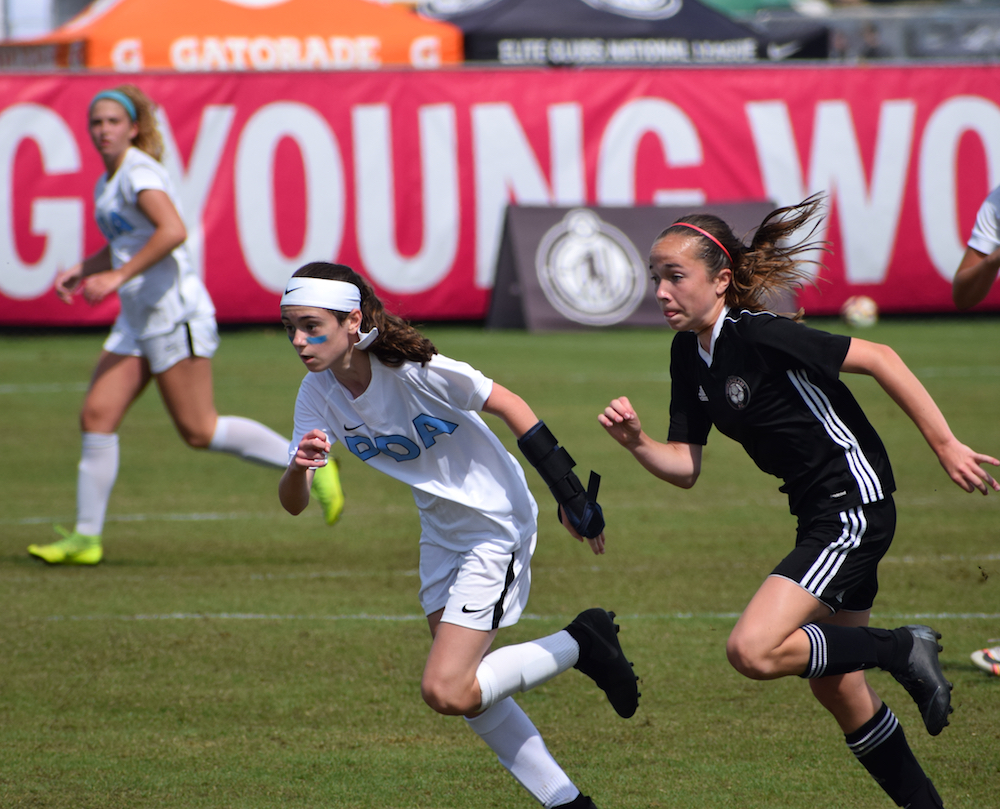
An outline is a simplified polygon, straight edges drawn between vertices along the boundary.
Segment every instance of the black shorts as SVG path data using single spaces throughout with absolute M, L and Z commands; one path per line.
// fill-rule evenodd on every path
M 842 512 L 816 518 L 798 527 L 795 549 L 772 571 L 772 575 L 780 576 L 798 584 L 836 613 L 841 610 L 864 611 L 871 608 L 878 590 L 877 565 L 890 546 L 895 531 L 896 511 L 892 497 L 874 503 L 855 507 Z

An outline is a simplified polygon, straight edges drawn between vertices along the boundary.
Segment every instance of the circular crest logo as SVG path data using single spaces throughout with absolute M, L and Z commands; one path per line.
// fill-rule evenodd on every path
M 737 376 L 729 376 L 726 382 L 725 393 L 729 403 L 735 410 L 742 410 L 749 404 L 750 398 L 750 389 L 747 383 L 741 378 Z
M 675 16 L 682 8 L 684 0 L 584 0 L 587 4 L 596 9 L 638 19 L 665 19 Z
M 644 297 L 646 272 L 645 265 L 634 245 L 623 232 L 602 220 L 592 211 L 585 209 L 573 209 L 543 236 L 536 251 L 535 268 L 542 291 L 549 303 L 565 318 L 587 325 L 606 326 L 623 321 L 633 313 Z

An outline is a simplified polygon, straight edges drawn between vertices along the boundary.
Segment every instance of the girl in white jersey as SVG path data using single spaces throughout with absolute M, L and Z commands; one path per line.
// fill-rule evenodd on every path
M 99 358 L 81 411 L 82 451 L 78 474 L 76 527 L 72 533 L 57 528 L 64 538 L 52 544 L 29 546 L 29 553 L 51 564 L 96 564 L 103 558 L 102 535 L 106 509 L 118 471 L 119 453 L 117 430 L 128 409 L 153 378 L 182 439 L 192 447 L 231 453 L 252 461 L 283 468 L 287 461 L 288 440 L 261 424 L 245 418 L 217 415 L 213 400 L 211 359 L 219 343 L 212 302 L 183 245 L 187 236 L 176 193 L 160 159 L 163 149 L 152 103 L 137 87 L 128 85 L 96 94 L 89 107 L 89 133 L 107 169 L 95 187 L 95 217 L 109 244 L 77 265 L 56 275 L 55 291 L 68 304 L 78 291 L 92 305 L 117 292 L 122 307 Z M 328 521 L 338 514 L 343 502 L 334 464 L 321 478 Z
M 967 243 L 967 247 L 953 280 L 953 300 L 957 308 L 963 310 L 971 308 L 984 300 L 995 282 L 1000 271 L 1000 185 L 991 191 L 979 209 L 974 226 Z M 977 667 L 994 676 L 1000 676 L 1000 644 L 973 651 L 970 657 Z
M 597 501 L 596 475 L 586 491 L 572 471 L 573 461 L 522 399 L 466 364 L 439 355 L 431 342 L 398 318 L 387 313 L 365 280 L 344 265 L 313 263 L 298 270 L 290 280 L 281 302 L 282 319 L 292 344 L 308 371 L 296 400 L 292 458 L 279 486 L 280 503 L 292 514 L 299 514 L 309 502 L 311 478 L 326 462 L 332 443 L 339 441 L 361 461 L 409 484 L 420 514 L 420 598 L 433 638 L 421 685 L 424 701 L 441 714 L 462 715 L 514 776 L 544 807 L 594 808 L 553 759 L 536 729 L 512 697 L 574 666 L 595 680 L 621 717 L 633 716 L 638 704 L 636 678 L 617 641 L 613 614 L 597 608 L 582 612 L 566 629 L 535 641 L 488 651 L 499 628 L 516 624 L 528 598 L 531 558 L 535 546 L 537 509 L 521 468 L 479 416 L 482 411 L 500 417 L 518 438 L 519 446 L 556 496 L 561 521 L 576 539 L 587 538 L 594 553 L 604 553 L 603 517 Z
M 795 547 L 758 589 L 728 638 L 727 655 L 734 668 L 749 679 L 768 680 L 796 674 L 809 680 L 814 696 L 836 719 L 851 751 L 897 805 L 917 809 L 942 807 L 941 799 L 914 756 L 897 719 L 866 681 L 864 669 L 878 667 L 891 672 L 916 702 L 928 731 L 935 736 L 949 723 L 951 685 L 945 680 L 938 658 L 940 635 L 924 625 L 880 630 L 867 626 L 878 586 L 877 565 L 892 540 L 895 524 L 892 471 L 883 444 L 839 375 L 844 372 L 872 375 L 915 423 L 954 482 L 967 491 L 1000 491 L 1000 484 L 980 465 L 1000 462 L 959 443 L 924 387 L 889 347 L 854 338 L 824 333 L 764 310 L 762 300 L 768 291 L 790 290 L 804 278 L 799 257 L 814 244 L 790 244 L 789 238 L 818 215 L 818 198 L 769 214 L 746 246 L 720 218 L 703 213 L 684 217 L 660 233 L 650 253 L 650 268 L 657 301 L 672 329 L 670 427 L 665 444 L 646 435 L 629 400 L 614 399 L 599 417 L 600 424 L 652 474 L 683 489 L 693 487 L 701 471 L 702 450 L 712 427 L 738 441 L 761 469 L 781 479 L 798 526 Z
M 1000 186 L 993 189 L 981 205 L 963 257 L 953 279 L 953 299 L 957 309 L 968 309 L 984 300 L 996 280 L 1000 266 Z

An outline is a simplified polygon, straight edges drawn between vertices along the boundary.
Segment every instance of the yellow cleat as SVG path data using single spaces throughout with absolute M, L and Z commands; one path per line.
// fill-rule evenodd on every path
M 339 464 L 336 459 L 330 458 L 325 466 L 316 468 L 312 482 L 312 491 L 316 496 L 323 510 L 324 519 L 328 525 L 332 526 L 337 522 L 343 512 L 345 501 L 339 474 Z
M 54 528 L 63 538 L 49 545 L 30 545 L 27 550 L 32 555 L 50 564 L 77 565 L 96 565 L 102 560 L 103 552 L 100 536 L 83 535 L 76 532 L 70 533 L 59 525 Z

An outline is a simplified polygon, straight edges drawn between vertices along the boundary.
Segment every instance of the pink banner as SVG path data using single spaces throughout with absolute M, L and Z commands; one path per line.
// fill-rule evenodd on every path
M 693 205 L 759 199 L 790 205 L 817 191 L 828 193 L 831 213 L 817 236 L 832 243 L 815 287 L 803 291 L 802 302 L 812 314 L 833 313 L 850 294 L 868 294 L 887 312 L 951 312 L 950 283 L 981 201 L 1000 180 L 1000 67 L 822 67 L 650 70 L 472 70 L 418 72 L 142 75 L 130 77 L 161 105 L 170 169 L 180 190 L 190 244 L 223 322 L 275 321 L 280 290 L 293 269 L 310 260 L 337 260 L 363 271 L 392 310 L 418 320 L 479 319 L 487 312 L 505 205 Z M 124 80 L 120 75 L 0 76 L 0 324 L 96 324 L 110 322 L 118 304 L 64 306 L 51 292 L 54 274 L 104 245 L 93 220 L 92 188 L 103 167 L 86 134 L 87 104 L 95 92 Z M 1000 284 L 982 308 L 1000 310 Z

